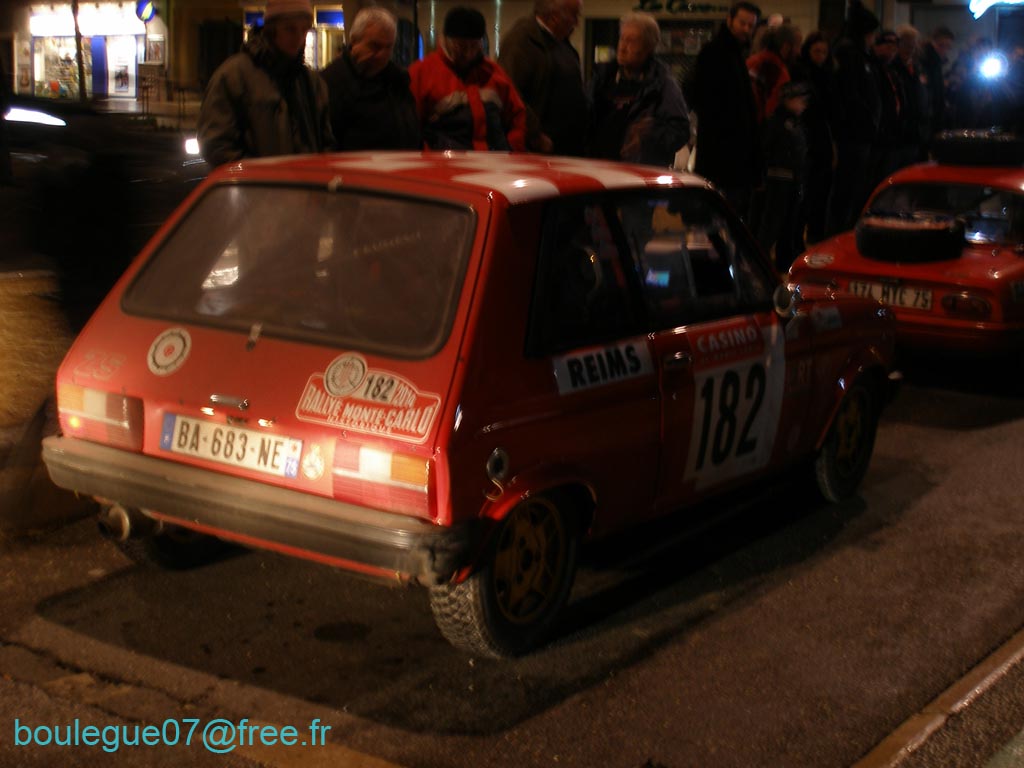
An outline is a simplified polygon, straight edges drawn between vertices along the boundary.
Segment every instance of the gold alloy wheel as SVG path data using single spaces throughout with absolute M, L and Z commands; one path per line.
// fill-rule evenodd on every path
M 566 566 L 568 541 L 564 518 L 555 504 L 542 496 L 523 503 L 514 510 L 506 521 L 497 544 L 492 575 L 497 606 L 506 620 L 514 624 L 525 625 L 538 620 L 558 596 Z

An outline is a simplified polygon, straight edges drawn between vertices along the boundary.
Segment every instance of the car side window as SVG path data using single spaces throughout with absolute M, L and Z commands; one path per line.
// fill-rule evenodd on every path
M 729 215 L 714 195 L 706 191 L 686 189 L 651 197 L 636 197 L 620 201 L 617 206 L 619 220 L 641 283 L 647 312 L 655 330 L 769 308 L 776 280 L 758 259 L 753 245 L 739 223 Z
M 597 201 L 565 199 L 551 203 L 547 212 L 545 235 L 535 292 L 531 349 L 536 353 L 549 354 L 588 345 L 610 342 L 639 332 L 640 324 L 631 301 L 621 253 L 601 204 Z

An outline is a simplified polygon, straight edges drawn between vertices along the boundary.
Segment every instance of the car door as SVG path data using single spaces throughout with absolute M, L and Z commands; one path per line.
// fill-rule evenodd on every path
M 607 217 L 608 209 L 602 196 L 562 197 L 548 205 L 544 241 L 532 305 L 529 356 L 542 363 L 553 386 L 548 399 L 529 406 L 530 412 L 547 414 L 548 421 L 558 425 L 533 451 L 550 453 L 550 462 L 571 468 L 591 484 L 598 506 L 593 529 L 598 535 L 639 521 L 650 514 L 656 492 L 660 443 L 660 412 L 657 377 L 632 276 L 628 274 L 628 256 L 612 233 Z
M 778 282 L 756 250 L 741 223 L 706 189 L 686 189 L 652 193 L 623 201 L 618 205 L 618 218 L 636 264 L 649 325 L 652 356 L 660 387 L 662 446 L 659 465 L 659 505 L 675 507 L 709 491 L 752 476 L 771 464 L 781 423 L 787 371 L 785 327 L 773 307 L 772 294 Z

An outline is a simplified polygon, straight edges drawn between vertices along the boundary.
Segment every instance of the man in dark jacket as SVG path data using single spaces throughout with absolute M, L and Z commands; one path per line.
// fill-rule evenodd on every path
M 214 73 L 208 85 L 201 105 L 198 123 L 198 139 L 203 157 L 212 166 L 251 157 L 323 152 L 334 148 L 334 140 L 329 118 L 327 88 L 318 75 L 304 64 L 303 56 L 306 38 L 314 20 L 310 0 L 267 0 L 263 33 L 251 35 L 241 51 L 225 60 Z
M 748 217 L 753 190 L 760 185 L 763 177 L 763 161 L 753 92 L 746 64 L 746 52 L 761 10 L 750 2 L 740 1 L 732 6 L 716 37 L 704 46 L 698 54 L 693 75 L 693 95 L 692 106 L 697 115 L 697 132 L 695 172 L 713 181 L 741 216 Z
M 923 45 L 920 60 L 922 81 L 927 89 L 928 97 L 929 134 L 932 135 L 946 127 L 946 87 L 943 69 L 954 46 L 955 35 L 948 27 L 939 26 L 933 32 L 930 40 Z
M 922 81 L 920 64 L 918 60 L 918 32 L 912 25 L 901 25 L 895 30 L 899 41 L 897 56 L 893 62 L 893 70 L 899 79 L 902 99 L 900 140 L 896 155 L 895 167 L 899 168 L 925 159 L 926 155 L 925 149 L 929 138 L 928 116 L 927 109 L 928 99 L 926 87 Z
M 500 42 L 499 63 L 512 79 L 527 109 L 527 148 L 531 151 L 553 154 L 583 156 L 586 143 L 588 105 L 584 89 L 579 54 L 569 41 L 582 13 L 582 0 L 535 0 L 533 18 L 520 18 Z
M 422 140 L 408 73 L 391 61 L 397 34 L 396 18 L 384 8 L 368 6 L 359 11 L 349 33 L 350 43 L 334 61 L 320 73 L 328 88 L 332 128 L 339 150 L 388 149 L 418 149 L 422 147 Z
M 903 90 L 903 83 L 893 65 L 897 58 L 899 39 L 893 30 L 883 29 L 876 36 L 871 51 L 877 79 L 881 108 L 878 136 L 874 144 L 871 165 L 871 186 L 876 185 L 883 178 L 899 167 L 897 158 L 902 136 L 903 114 L 906 99 Z
M 678 84 L 664 63 L 656 59 L 653 54 L 660 40 L 659 25 L 649 13 L 631 12 L 621 18 L 616 60 L 598 67 L 591 83 L 591 98 L 593 105 L 590 156 L 671 167 L 677 150 L 689 141 L 689 121 L 688 110 Z
M 877 69 L 870 51 L 879 23 L 877 17 L 858 0 L 851 0 L 842 33 L 834 48 L 836 64 L 835 90 L 833 94 L 833 123 L 837 154 L 837 160 L 826 226 L 826 235 L 832 235 L 852 227 L 872 188 L 873 175 L 869 171 L 873 149 L 879 135 L 882 108 Z

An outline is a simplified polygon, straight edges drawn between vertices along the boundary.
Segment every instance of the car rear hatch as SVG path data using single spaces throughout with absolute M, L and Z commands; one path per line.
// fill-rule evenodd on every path
M 212 186 L 127 281 L 118 306 L 110 299 L 94 317 L 66 361 L 60 405 L 79 403 L 79 413 L 120 413 L 127 428 L 123 446 L 159 458 L 384 510 L 438 521 L 435 447 L 456 365 L 459 339 L 469 300 L 460 302 L 478 232 L 475 209 L 463 203 L 312 186 L 247 183 Z M 76 432 L 61 415 L 66 435 Z

